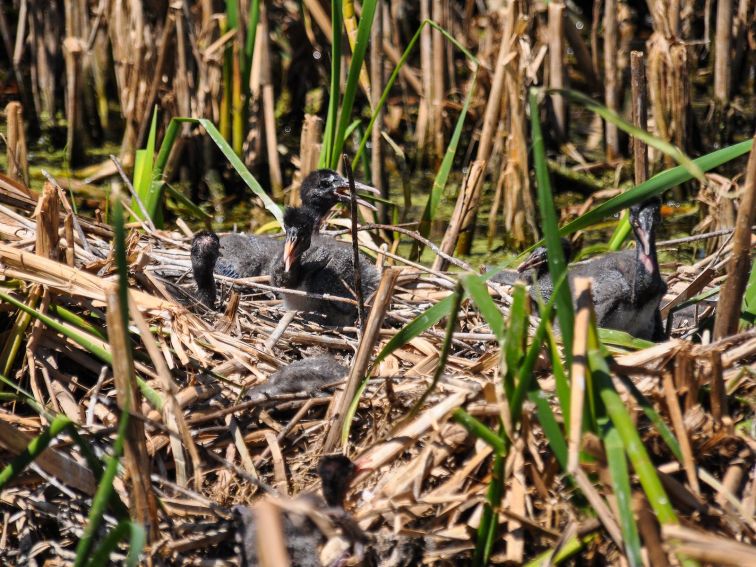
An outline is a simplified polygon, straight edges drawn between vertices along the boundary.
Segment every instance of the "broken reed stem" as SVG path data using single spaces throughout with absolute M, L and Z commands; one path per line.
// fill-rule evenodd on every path
M 604 67 L 605 105 L 614 112 L 618 112 L 618 83 L 617 62 L 618 40 L 617 7 L 617 0 L 605 0 L 603 21 L 604 27 Z M 605 120 L 606 136 L 606 154 L 608 162 L 613 162 L 620 156 L 619 135 L 617 126 Z
M 84 132 L 78 127 L 81 123 L 79 98 L 81 71 L 82 50 L 81 39 L 74 37 L 67 37 L 63 42 L 63 50 L 66 66 L 67 132 L 66 159 L 69 166 L 75 165 L 83 152 Z
M 577 277 L 574 281 L 574 295 L 577 309 L 576 310 L 574 326 L 575 330 L 573 342 L 573 355 L 570 375 L 571 377 L 570 417 L 568 447 L 568 462 L 567 469 L 569 473 L 573 474 L 579 469 L 579 462 L 582 431 L 583 409 L 585 397 L 587 370 L 587 359 L 588 339 L 593 303 L 591 292 L 591 282 L 590 278 Z
M 263 499 L 254 508 L 254 516 L 257 529 L 257 551 L 260 567 L 288 567 L 290 563 L 287 550 L 280 507 L 268 499 Z
M 461 189 L 460 197 L 457 202 L 452 220 L 454 224 L 453 229 L 450 222 L 450 231 L 456 242 L 456 253 L 461 254 L 469 254 L 474 236 L 476 215 L 481 197 L 483 181 L 487 162 L 482 160 L 476 160 L 471 163 L 466 181 Z M 442 245 L 442 250 L 450 254 L 454 252 L 454 246 L 450 239 L 451 249 L 447 249 Z
M 151 465 L 147 449 L 144 424 L 141 420 L 129 419 L 124 442 L 124 461 L 130 488 L 129 495 L 131 515 L 134 520 L 143 524 L 146 530 L 148 541 L 156 541 L 159 536 L 156 499 L 152 489 L 150 478 Z M 105 298 L 107 306 L 106 318 L 110 348 L 112 353 L 112 365 L 118 406 L 122 414 L 137 411 L 142 407 L 141 395 L 136 383 L 134 365 L 128 331 L 128 321 L 123 320 L 123 312 L 118 285 L 109 281 L 105 286 Z
M 357 297 L 358 313 L 358 328 L 363 332 L 363 327 L 365 311 L 364 297 L 362 290 L 362 276 L 360 268 L 360 257 L 358 235 L 358 229 L 357 198 L 354 177 L 347 154 L 342 154 L 343 166 L 349 182 L 350 192 L 350 205 L 351 231 L 353 255 L 354 285 L 354 291 Z
M 750 253 L 752 249 L 751 244 L 752 238 L 750 228 L 756 219 L 756 136 L 754 136 L 754 146 L 751 151 L 748 161 L 744 191 L 737 214 L 735 230 L 732 242 L 733 248 L 727 271 L 727 279 L 720 293 L 717 308 L 713 334 L 714 340 L 720 339 L 733 334 L 737 331 L 741 310 L 742 299 L 745 291 L 751 268 Z
M 560 2 L 550 2 L 548 6 L 548 38 L 549 60 L 549 84 L 551 88 L 561 89 L 565 88 L 564 63 L 564 5 Z M 558 140 L 565 140 L 567 136 L 567 105 L 566 100 L 562 95 L 556 94 L 550 97 L 555 119 L 556 132 Z
M 720 350 L 712 350 L 710 354 L 710 399 L 711 413 L 714 420 L 721 425 L 722 419 L 728 415 L 728 411 L 726 391 L 723 376 L 723 372 L 721 354 Z
M 730 58 L 730 51 L 732 28 L 732 0 L 717 0 L 715 43 L 714 78 L 714 96 L 720 104 L 725 105 L 729 103 L 730 81 L 730 66 L 732 62 Z
M 631 51 L 631 82 L 632 116 L 633 124 L 645 131 L 647 127 L 647 91 L 644 54 L 639 51 Z M 646 143 L 634 136 L 632 142 L 634 165 L 634 177 L 636 185 L 640 184 L 646 181 L 648 177 L 648 155 Z
M 29 187 L 29 179 L 27 149 L 24 124 L 23 119 L 23 106 L 18 102 L 13 101 L 7 104 L 5 108 L 7 129 L 6 135 L 7 139 L 7 172 L 8 176 L 15 180 L 19 181 Z
M 74 233 L 73 216 L 71 213 L 67 213 L 64 219 L 64 237 L 66 241 L 66 250 L 65 252 L 67 265 L 71 267 L 75 267 L 75 240 Z
M 340 442 L 345 419 L 348 409 L 367 370 L 374 346 L 379 337 L 381 327 L 386 313 L 390 305 L 394 287 L 401 271 L 396 268 L 387 268 L 382 275 L 358 349 L 353 361 L 348 380 L 344 387 L 336 390 L 328 410 L 329 429 L 322 449 L 323 454 L 333 452 Z
M 695 495 L 700 496 L 700 488 L 697 476 L 696 467 L 690 442 L 684 423 L 683 415 L 680 406 L 677 392 L 674 386 L 672 377 L 670 372 L 664 372 L 662 377 L 663 385 L 663 390 L 670 418 L 679 443 L 683 458 L 683 464 L 690 487 Z
M 310 114 L 306 114 L 304 118 L 300 140 L 300 160 L 299 177 L 294 189 L 289 194 L 289 206 L 296 207 L 301 206 L 300 187 L 301 181 L 311 172 L 317 169 L 317 165 L 322 145 L 322 139 L 323 121 L 320 117 Z
M 417 145 L 423 156 L 427 155 L 427 140 L 433 127 L 433 119 L 431 105 L 431 101 L 433 89 L 432 66 L 432 43 L 431 26 L 426 25 L 422 28 L 420 39 L 420 53 L 422 86 L 416 127 Z M 420 0 L 420 15 L 422 20 L 431 19 L 430 6 L 431 0 Z
M 47 181 L 44 185 L 42 194 L 39 199 L 36 209 L 33 215 L 36 219 L 36 238 L 35 253 L 40 256 L 54 260 L 58 259 L 59 230 L 60 220 L 60 202 L 58 197 L 58 193 L 54 186 Z

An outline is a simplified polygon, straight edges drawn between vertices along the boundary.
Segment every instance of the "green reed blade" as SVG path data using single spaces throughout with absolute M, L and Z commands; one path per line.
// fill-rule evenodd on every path
M 614 493 L 619 514 L 619 521 L 625 548 L 625 554 L 630 567 L 642 567 L 641 544 L 632 508 L 632 493 L 624 446 L 616 428 L 609 423 L 603 435 L 604 444 L 612 483 L 612 489 Z
M 552 281 L 559 281 L 567 269 L 562 248 L 545 152 L 545 146 L 541 129 L 536 88 L 530 88 L 529 99 L 532 143 L 538 195 L 539 206 L 545 239 L 548 251 L 548 265 Z M 567 366 L 569 366 L 572 356 L 572 345 L 574 312 L 569 287 L 565 286 L 553 292 L 557 297 L 556 306 Z
M 500 342 L 504 340 L 504 319 L 500 310 L 489 294 L 488 289 L 481 277 L 474 274 L 466 274 L 461 277 L 460 280 L 467 294 L 472 300 L 489 326 L 491 330 Z
M 0 473 L 0 491 L 12 480 L 25 470 L 25 468 L 35 460 L 42 453 L 46 450 L 52 440 L 65 431 L 72 428 L 72 421 L 66 416 L 60 415 L 55 417 L 49 427 L 36 437 L 31 440 L 25 450 L 17 455 Z

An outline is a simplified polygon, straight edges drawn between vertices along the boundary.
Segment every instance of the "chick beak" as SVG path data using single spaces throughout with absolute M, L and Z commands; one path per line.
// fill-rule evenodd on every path
M 540 255 L 532 255 L 529 257 L 516 268 L 517 272 L 522 273 L 529 269 L 534 269 L 542 265 L 547 261 L 545 257 Z
M 284 245 L 284 251 L 283 255 L 284 261 L 285 272 L 289 272 L 294 261 L 296 256 L 296 251 L 297 243 L 296 239 L 290 239 L 286 238 Z
M 346 203 L 350 203 L 350 187 L 347 181 L 345 184 L 338 187 L 336 193 L 340 201 Z M 355 181 L 355 189 L 360 191 L 367 192 L 378 195 L 381 194 L 379 190 L 371 186 Z M 361 197 L 359 192 L 356 197 L 357 203 L 373 211 L 377 211 L 375 206 Z

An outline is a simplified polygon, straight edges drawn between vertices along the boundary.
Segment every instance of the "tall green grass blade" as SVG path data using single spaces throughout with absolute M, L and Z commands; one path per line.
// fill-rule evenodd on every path
M 512 296 L 512 304 L 510 310 L 509 324 L 504 343 L 502 378 L 505 393 L 508 400 L 512 400 L 515 387 L 515 376 L 520 366 L 520 362 L 525 355 L 524 348 L 528 325 L 528 314 L 526 308 L 526 303 L 528 299 L 527 291 L 522 282 L 516 282 Z
M 498 510 L 500 506 L 503 490 L 504 466 L 504 459 L 502 455 L 497 453 L 494 457 L 494 462 L 492 470 L 492 478 L 487 491 L 483 512 L 477 534 L 476 545 L 472 563 L 475 567 L 488 565 L 498 530 Z
M 462 408 L 457 408 L 452 413 L 452 418 L 461 425 L 472 435 L 490 445 L 496 454 L 506 456 L 508 449 L 506 444 L 502 437 L 493 431 L 484 424 L 472 416 Z
M 552 450 L 563 471 L 567 471 L 567 457 L 568 453 L 567 444 L 562 431 L 549 404 L 548 398 L 544 392 L 540 390 L 531 390 L 528 394 L 528 399 L 535 404 L 537 417 Z
M 610 199 L 569 223 L 560 229 L 560 234 L 564 236 L 586 228 L 626 208 L 649 199 L 693 178 L 691 174 L 682 166 L 678 166 L 659 173 L 645 182 L 630 189 Z M 702 171 L 707 172 L 719 166 L 743 155 L 750 151 L 753 141 L 747 140 L 697 158 L 692 162 Z
M 76 555 L 74 567 L 80 567 L 84 565 L 88 558 L 94 542 L 94 538 L 98 531 L 106 508 L 114 492 L 113 482 L 118 470 L 119 459 L 122 454 L 127 424 L 129 419 L 128 412 L 124 410 L 121 414 L 117 436 L 113 448 L 113 454 L 107 458 L 107 462 L 103 476 L 97 488 L 83 533 L 76 548 Z
M 655 136 L 640 128 L 628 122 L 612 110 L 580 92 L 568 89 L 547 89 L 547 93 L 561 94 L 573 102 L 578 103 L 602 117 L 606 121 L 615 125 L 622 130 L 672 158 L 678 163 L 693 177 L 704 183 L 704 173 L 698 165 L 673 144 Z
M 207 119 L 197 119 L 198 123 L 203 126 L 209 135 L 245 183 L 253 192 L 258 197 L 262 200 L 265 207 L 278 221 L 281 227 L 283 227 L 283 214 L 280 207 L 272 201 L 254 177 L 249 171 L 238 156 L 224 139 L 211 121 Z
M 590 349 L 588 355 L 589 366 L 594 382 L 607 413 L 618 433 L 652 507 L 661 525 L 670 524 L 677 524 L 678 520 L 640 436 L 621 398 L 613 386 L 606 362 L 601 352 L 595 349 Z
M 504 332 L 505 326 L 504 319 L 500 310 L 489 294 L 487 287 L 481 278 L 474 274 L 466 274 L 461 277 L 460 280 L 466 292 L 475 304 L 481 314 L 488 324 L 491 330 L 500 342 L 504 340 Z
M 537 191 L 544 235 L 548 251 L 548 265 L 552 281 L 559 281 L 567 269 L 561 243 L 546 157 L 545 148 L 541 127 L 536 88 L 530 88 L 529 99 L 534 162 L 534 167 L 536 175 Z M 557 296 L 556 307 L 568 367 L 572 357 L 572 346 L 574 311 L 569 287 L 565 286 L 553 292 Z
M 369 43 L 372 26 L 377 6 L 377 0 L 363 0 L 361 17 L 358 26 L 357 37 L 353 51 L 340 111 L 338 123 L 333 141 L 333 148 L 330 156 L 329 167 L 335 169 L 341 156 L 346 138 L 346 131 L 351 119 L 352 109 L 359 85 L 359 78 Z
M 143 525 L 139 523 L 131 522 L 131 526 L 129 544 L 129 549 L 125 563 L 126 567 L 138 567 L 140 556 L 145 546 L 147 538 L 145 529 Z
M 48 307 L 48 312 L 65 322 L 76 327 L 81 330 L 104 341 L 108 339 L 105 331 L 102 327 L 102 323 L 98 326 L 96 326 L 77 314 L 62 306 L 52 302 Z
M 2 351 L 0 354 L 0 373 L 9 376 L 14 365 L 19 351 L 24 342 L 24 338 L 27 329 L 33 318 L 24 311 L 18 311 L 14 319 L 12 327 L 6 336 Z M 30 291 L 35 288 L 30 288 L 28 295 L 29 306 L 35 307 L 40 298 L 40 293 Z
M 182 193 L 176 189 L 169 183 L 164 183 L 164 187 L 173 198 L 181 205 L 187 209 L 197 218 L 205 220 L 209 220 L 214 217 L 197 205 Z
M 641 545 L 637 527 L 632 509 L 632 494 L 624 447 L 621 439 L 615 427 L 610 425 L 604 436 L 604 442 L 610 475 L 612 480 L 612 488 L 615 495 L 619 516 L 619 521 L 625 547 L 625 554 L 630 567 L 639 567 L 643 565 L 641 553 Z
M 154 170 L 157 124 L 157 114 L 158 110 L 156 105 L 152 116 L 148 139 L 146 146 L 143 150 L 137 150 L 135 157 L 135 165 L 133 179 L 134 192 L 138 195 L 151 219 L 154 223 L 156 215 L 156 203 L 152 202 L 155 196 L 151 190 Z M 141 210 L 134 200 L 131 208 L 137 217 L 141 219 Z
M 25 450 L 15 457 L 0 473 L 0 491 L 12 480 L 24 471 L 26 467 L 36 459 L 40 454 L 46 450 L 52 440 L 62 433 L 67 430 L 72 429 L 72 421 L 65 416 L 60 415 L 55 418 L 47 429 L 31 440 Z
M 629 220 L 629 215 L 627 211 L 624 212 L 621 219 L 611 237 L 608 244 L 608 249 L 611 251 L 619 250 L 631 231 L 631 226 Z
M 337 129 L 338 113 L 341 95 L 340 86 L 341 60 L 341 45 L 343 22 L 341 0 L 331 0 L 332 47 L 331 52 L 331 68 L 329 101 L 322 148 L 318 166 L 320 168 L 328 167 L 334 160 L 339 158 L 339 153 L 334 154 L 334 149 Z
M 245 109 L 249 101 L 249 81 L 254 53 L 257 29 L 260 18 L 260 0 L 251 0 L 249 7 L 244 52 L 244 56 L 242 70 L 242 86 L 245 98 Z
M 397 349 L 402 347 L 414 338 L 420 335 L 450 313 L 455 300 L 454 293 L 450 295 L 437 303 L 419 315 L 398 331 L 386 344 L 376 357 L 371 366 L 375 367 L 388 356 Z
M 525 567 L 543 567 L 547 565 L 551 566 L 555 566 L 569 559 L 589 545 L 595 538 L 595 534 L 591 534 L 582 538 L 574 537 L 569 539 L 566 543 L 562 544 L 558 552 L 555 554 L 550 550 L 540 554 L 526 564 Z
M 131 527 L 131 522 L 128 520 L 121 520 L 107 535 L 93 552 L 89 561 L 85 567 L 104 567 L 109 564 L 109 559 L 111 554 L 117 547 L 120 542 L 129 534 Z

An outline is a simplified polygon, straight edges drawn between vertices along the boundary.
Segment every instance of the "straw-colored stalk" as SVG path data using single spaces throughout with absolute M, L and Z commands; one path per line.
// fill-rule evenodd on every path
M 618 38 L 617 19 L 617 0 L 605 0 L 603 20 L 604 30 L 604 71 L 605 105 L 614 112 L 618 112 L 618 89 L 619 81 L 617 65 Z M 606 153 L 608 162 L 613 162 L 620 156 L 619 133 L 617 126 L 609 122 L 605 122 L 606 134 Z
M 713 334 L 715 339 L 723 338 L 737 332 L 743 296 L 751 269 L 751 258 L 752 246 L 751 227 L 756 220 L 756 145 L 751 151 L 748 162 L 744 189 L 737 216 L 733 241 L 733 250 L 727 271 L 727 279 L 719 296 Z
M 524 61 L 523 49 L 518 40 L 525 30 L 516 2 L 511 2 L 505 12 L 505 35 L 512 38 L 510 42 L 515 46 L 512 57 L 507 64 L 506 71 L 505 92 L 507 100 L 509 123 L 509 133 L 506 143 L 506 163 L 504 171 L 504 187 L 503 212 L 505 229 L 517 246 L 526 243 L 528 231 L 535 239 L 539 236 L 535 215 L 536 208 L 531 190 L 528 160 L 529 145 L 527 135 L 524 86 L 525 78 L 522 68 Z
M 549 60 L 549 87 L 560 89 L 565 88 L 564 49 L 565 38 L 564 27 L 564 5 L 560 2 L 550 2 L 548 6 L 548 38 Z M 567 138 L 567 101 L 560 95 L 551 95 L 551 102 L 554 114 L 556 132 L 559 139 L 563 140 Z
M 425 25 L 421 32 L 420 43 L 421 72 L 422 76 L 422 87 L 416 127 L 417 144 L 421 152 L 426 153 L 427 147 L 427 137 L 433 130 L 433 114 L 431 110 L 431 102 L 433 89 L 432 72 L 432 39 L 430 26 Z M 420 0 L 420 10 L 421 20 L 430 19 L 430 0 Z
M 370 53 L 370 80 L 371 100 L 374 105 L 379 100 L 385 84 L 383 51 L 382 44 L 384 33 L 384 3 L 379 0 L 371 32 Z M 387 188 L 384 184 L 384 158 L 382 133 L 383 129 L 383 108 L 381 108 L 376 116 L 375 122 L 371 131 L 371 180 L 373 187 L 379 190 L 384 198 L 388 198 Z M 384 204 L 379 203 L 379 216 L 381 222 L 388 223 L 388 212 Z
M 443 34 L 434 28 L 432 32 L 432 59 L 431 108 L 432 119 L 431 126 L 432 143 L 434 157 L 439 158 L 444 154 L 443 110 L 445 87 L 445 51 Z M 432 17 L 439 25 L 444 26 L 443 15 L 443 0 L 432 0 Z
M 283 181 L 277 146 L 277 136 L 275 118 L 275 104 L 270 65 L 271 58 L 270 53 L 268 15 L 268 11 L 265 1 L 260 4 L 260 24 L 256 38 L 257 44 L 255 50 L 260 49 L 262 54 L 261 61 L 261 76 L 262 106 L 263 110 L 268 164 L 273 198 L 280 201 L 283 197 Z
M 82 49 L 81 42 L 78 38 L 68 37 L 63 41 L 63 48 L 66 64 L 66 95 L 67 109 L 66 113 L 67 123 L 66 157 L 68 164 L 75 165 L 78 161 L 79 156 L 83 153 L 84 133 L 81 127 L 80 82 L 82 67 Z
M 732 37 L 732 18 L 733 14 L 732 5 L 732 0 L 717 0 L 715 43 L 714 49 L 715 53 L 714 70 L 714 96 L 720 104 L 725 105 L 729 103 L 730 86 L 731 78 L 731 66 L 732 62 L 730 54 L 730 50 Z
M 402 270 L 394 268 L 387 268 L 383 273 L 365 326 L 363 335 L 360 341 L 358 350 L 354 358 L 346 385 L 336 391 L 328 410 L 328 416 L 330 420 L 329 429 L 322 449 L 324 453 L 332 452 L 340 442 L 345 419 L 350 405 L 366 372 L 373 353 L 374 346 L 379 338 L 380 329 L 391 302 L 395 285 Z
M 146 445 L 144 422 L 130 416 L 125 439 L 124 448 L 125 467 L 130 486 L 129 497 L 132 518 L 144 525 L 149 539 L 155 541 L 159 536 L 156 499 L 153 492 L 150 478 L 151 464 Z M 113 374 L 116 387 L 117 402 L 121 412 L 137 411 L 141 406 L 141 395 L 137 386 L 131 348 L 128 337 L 128 322 L 123 320 L 119 294 L 116 284 L 108 283 L 105 289 L 107 308 L 106 316 L 109 333 L 109 342 L 113 357 Z
M 293 190 L 289 193 L 289 206 L 299 206 L 301 202 L 299 190 L 299 184 L 308 174 L 316 169 L 321 151 L 322 146 L 323 124 L 323 120 L 319 117 L 315 115 L 307 114 L 304 118 L 300 140 L 300 160 L 299 177 L 298 182 Z
M 477 160 L 470 163 L 468 171 L 458 195 L 454 210 L 451 217 L 448 228 L 445 233 L 440 248 L 445 255 L 453 255 L 455 249 L 460 241 L 463 227 L 468 226 L 471 232 L 474 228 L 469 219 L 474 218 L 476 210 L 474 204 L 477 200 L 475 193 L 482 184 L 481 180 L 485 172 L 486 162 Z M 435 258 L 432 269 L 438 271 L 445 270 L 449 263 L 440 255 Z
M 631 104 L 633 125 L 642 129 L 647 130 L 647 90 L 645 70 L 645 62 L 643 52 L 633 51 L 631 55 Z M 636 185 L 646 181 L 648 177 L 648 153 L 646 143 L 634 136 L 632 142 L 634 165 L 634 178 Z
M 36 240 L 35 253 L 46 258 L 57 260 L 58 252 L 60 217 L 60 204 L 56 188 L 51 183 L 47 182 L 44 185 L 42 194 L 39 199 L 36 209 L 33 215 L 36 220 Z
M 9 102 L 5 109 L 7 124 L 6 138 L 7 140 L 7 172 L 8 176 L 29 186 L 28 158 L 23 115 L 23 108 L 20 102 Z

